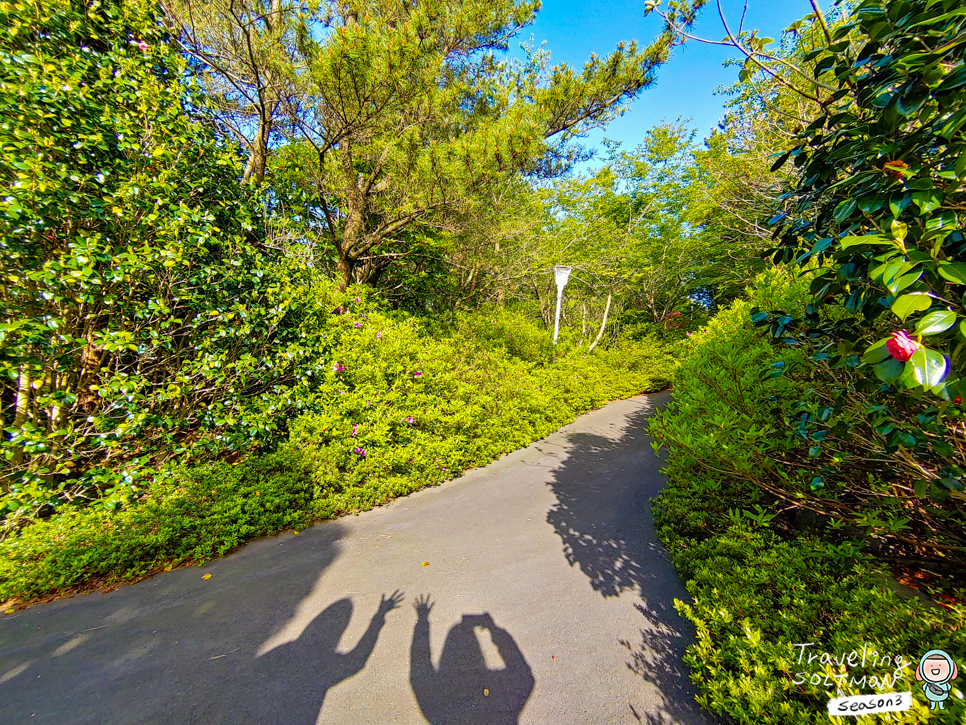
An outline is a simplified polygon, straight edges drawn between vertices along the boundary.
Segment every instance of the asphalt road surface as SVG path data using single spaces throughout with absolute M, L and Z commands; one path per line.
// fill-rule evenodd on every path
M 661 460 L 650 450 L 645 419 L 669 398 L 667 393 L 616 402 L 584 416 L 545 439 L 442 486 L 424 490 L 367 513 L 320 524 L 303 532 L 260 540 L 203 567 L 182 568 L 134 585 L 32 607 L 0 619 L 0 723 L 213 723 L 348 724 L 469 723 L 473 725 L 619 723 L 703 725 L 714 721 L 697 707 L 681 654 L 694 635 L 672 604 L 687 595 L 655 533 L 648 500 L 662 488 Z

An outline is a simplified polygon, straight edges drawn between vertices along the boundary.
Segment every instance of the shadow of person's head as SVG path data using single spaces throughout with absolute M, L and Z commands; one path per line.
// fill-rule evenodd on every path
M 353 605 L 351 599 L 343 598 L 331 604 L 316 617 L 307 628 L 303 636 L 311 647 L 318 651 L 334 651 L 350 623 L 353 612 Z
M 488 669 L 477 634 L 475 629 L 477 625 L 471 616 L 464 615 L 462 621 L 452 626 L 446 638 L 440 659 L 439 666 L 439 671 L 461 673 L 465 675 L 472 673 L 483 673 Z

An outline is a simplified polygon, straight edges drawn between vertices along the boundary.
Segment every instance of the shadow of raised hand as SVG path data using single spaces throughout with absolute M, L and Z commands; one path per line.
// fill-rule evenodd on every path
M 244 685 L 238 689 L 252 694 L 246 701 L 237 703 L 233 714 L 236 722 L 281 723 L 287 725 L 308 725 L 315 724 L 328 689 L 362 671 L 372 653 L 388 613 L 399 608 L 404 599 L 403 593 L 397 590 L 390 595 L 383 594 L 367 629 L 355 646 L 348 652 L 338 652 L 338 643 L 351 621 L 353 606 L 348 598 L 333 603 L 317 616 L 298 639 L 275 648 L 256 660 Z

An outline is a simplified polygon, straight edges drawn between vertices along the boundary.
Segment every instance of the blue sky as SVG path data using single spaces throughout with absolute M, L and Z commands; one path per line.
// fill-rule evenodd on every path
M 690 43 L 684 47 L 676 49 L 671 60 L 658 71 L 656 84 L 641 94 L 625 115 L 611 123 L 605 130 L 593 133 L 584 143 L 595 148 L 604 137 L 621 141 L 630 149 L 640 142 L 647 129 L 663 120 L 674 121 L 680 116 L 692 119 L 691 126 L 698 130 L 700 137 L 706 136 L 722 116 L 726 96 L 713 94 L 716 87 L 737 81 L 738 67 L 723 67 L 722 62 L 736 54 L 727 48 Z M 580 69 L 592 51 L 605 56 L 621 41 L 637 40 L 640 45 L 647 45 L 660 31 L 663 22 L 655 13 L 645 18 L 643 14 L 644 0 L 544 0 L 535 24 L 525 29 L 519 38 L 524 41 L 531 33 L 537 44 L 545 40 L 553 62 L 565 62 Z M 812 11 L 808 0 L 749 0 L 745 29 L 761 29 L 763 36 L 779 39 L 781 30 Z M 712 1 L 704 10 L 695 27 L 694 34 L 718 41 L 725 35 L 715 5 Z M 722 0 L 722 7 L 732 29 L 736 30 L 744 4 L 742 0 Z M 825 0 L 819 4 L 825 11 L 830 1 Z

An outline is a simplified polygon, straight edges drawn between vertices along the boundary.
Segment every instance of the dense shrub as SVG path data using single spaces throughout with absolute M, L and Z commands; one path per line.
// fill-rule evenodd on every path
M 301 452 L 287 447 L 271 455 L 254 457 L 235 466 L 218 462 L 189 467 L 176 467 L 165 471 L 135 504 L 119 511 L 92 508 L 69 511 L 30 527 L 0 544 L 0 600 L 15 596 L 22 599 L 68 590 L 79 585 L 136 579 L 164 567 L 189 562 L 200 563 L 222 554 L 252 538 L 306 525 L 311 519 L 311 504 L 314 493 L 310 470 Z
M 799 398 L 832 383 L 810 371 L 803 348 L 790 345 L 775 348 L 749 316 L 756 305 L 800 315 L 808 302 L 809 275 L 799 278 L 778 271 L 760 275 L 747 300 L 737 302 L 691 338 L 689 356 L 674 373 L 675 400 L 649 426 L 657 446 L 667 446 L 669 486 L 654 502 L 660 532 L 695 601 L 677 606 L 697 627 L 698 641 L 686 655 L 703 704 L 742 723 L 825 723 L 825 701 L 838 695 L 835 686 L 795 684 L 798 672 L 820 673 L 820 666 L 800 667 L 793 644 L 813 642 L 815 652 L 846 653 L 870 641 L 879 651 L 913 660 L 935 645 L 962 659 L 966 652 L 965 608 L 937 590 L 943 580 L 921 571 L 919 583 L 947 608 L 923 605 L 918 598 L 906 602 L 882 586 L 892 578 L 869 552 L 886 557 L 881 519 L 874 527 L 818 515 L 806 505 L 815 495 L 813 481 L 823 463 L 808 455 L 813 442 L 797 435 L 781 400 Z M 919 704 L 894 722 L 924 722 L 930 715 Z M 910 675 L 915 666 L 903 672 L 905 682 L 891 691 L 919 690 Z M 874 687 L 845 688 L 842 694 L 874 691 Z M 876 500 L 864 510 L 874 520 Z M 861 679 L 863 672 L 853 667 L 849 674 Z M 953 711 L 961 718 L 962 704 L 958 700 Z
M 205 98 L 183 81 L 184 61 L 171 48 L 159 22 L 157 5 L 137 0 L 113 0 L 73 3 L 63 0 L 17 0 L 0 6 L 0 174 L 6 188 L 0 206 L 0 423 L 5 430 L 0 445 L 0 528 L 71 505 L 117 506 L 144 487 L 160 458 L 180 455 L 201 436 L 212 453 L 275 444 L 280 434 L 277 423 L 291 410 L 292 389 L 312 379 L 321 350 L 305 346 L 298 326 L 312 300 L 301 283 L 309 273 L 281 255 L 266 233 L 264 201 L 239 182 L 241 156 L 231 144 L 218 139 L 205 122 Z
M 365 509 L 428 485 L 433 485 L 543 437 L 581 413 L 617 398 L 666 387 L 674 362 L 656 342 L 586 354 L 573 349 L 555 360 L 548 357 L 550 333 L 523 317 L 493 310 L 495 321 L 529 342 L 515 351 L 532 359 L 522 359 L 499 343 L 482 312 L 443 323 L 384 310 L 385 305 L 357 290 L 344 296 L 323 283 L 316 290 L 316 312 L 303 318 L 300 329 L 306 340 L 325 346 L 319 354 L 325 368 L 291 405 L 304 411 L 288 421 L 273 419 L 272 396 L 265 396 L 259 416 L 288 432 L 288 439 L 274 455 L 254 454 L 233 466 L 226 462 L 207 462 L 204 447 L 190 448 L 178 467 L 159 467 L 154 484 L 132 495 L 118 512 L 92 508 L 69 511 L 32 524 L 0 543 L 0 599 L 42 596 L 96 581 L 112 581 L 141 576 L 166 565 L 206 560 L 254 537 L 305 525 L 310 521 Z
M 792 313 L 764 305 L 752 315 L 779 346 L 796 345 L 808 353 L 806 363 L 773 373 L 794 376 L 800 383 L 796 393 L 775 401 L 789 436 L 807 445 L 807 457 L 794 463 L 814 473 L 803 506 L 834 522 L 856 525 L 881 538 L 889 556 L 948 575 L 966 573 L 966 469 L 966 415 L 961 403 L 966 390 L 966 216 L 966 17 L 958 0 L 869 0 L 855 5 L 847 22 L 830 34 L 829 42 L 803 57 L 808 69 L 836 84 L 830 97 L 798 131 L 795 147 L 780 156 L 775 168 L 792 159 L 800 172 L 785 196 L 785 211 L 772 218 L 779 243 L 773 257 L 791 266 L 819 264 L 805 311 Z
M 828 722 L 826 701 L 843 695 L 920 690 L 914 674 L 921 653 L 933 648 L 944 649 L 960 662 L 966 649 L 963 615 L 953 617 L 915 598 L 904 600 L 882 585 L 864 565 L 855 566 L 849 550 L 810 538 L 787 541 L 741 517 L 722 534 L 703 540 L 678 539 L 672 548 L 675 564 L 692 578 L 686 583 L 694 601 L 677 603 L 678 610 L 696 625 L 698 641 L 685 654 L 703 706 L 748 725 L 792 725 Z M 899 723 L 933 722 L 921 696 L 911 711 L 865 720 Z M 835 659 L 856 649 L 860 658 L 864 648 L 869 655 L 865 667 L 808 662 L 808 655 L 830 653 Z M 941 721 L 961 721 L 966 711 L 961 700 L 953 696 L 947 703 L 946 713 L 932 716 Z M 896 654 L 906 663 L 896 674 Z M 813 643 L 809 648 L 796 648 L 794 644 Z M 677 506 L 665 510 L 668 515 L 677 513 Z M 890 664 L 880 664 L 887 655 Z
M 317 499 L 317 515 L 327 516 L 371 506 L 389 498 L 450 477 L 545 436 L 580 413 L 615 399 L 666 386 L 673 362 L 661 346 L 652 341 L 617 351 L 599 351 L 589 356 L 574 349 L 555 359 L 551 358 L 550 334 L 525 317 L 498 310 L 475 313 L 424 330 L 419 319 L 382 313 L 374 304 L 350 299 L 336 316 L 329 334 L 333 366 L 312 402 L 314 410 L 291 423 L 291 440 L 315 460 L 315 475 L 322 494 Z

